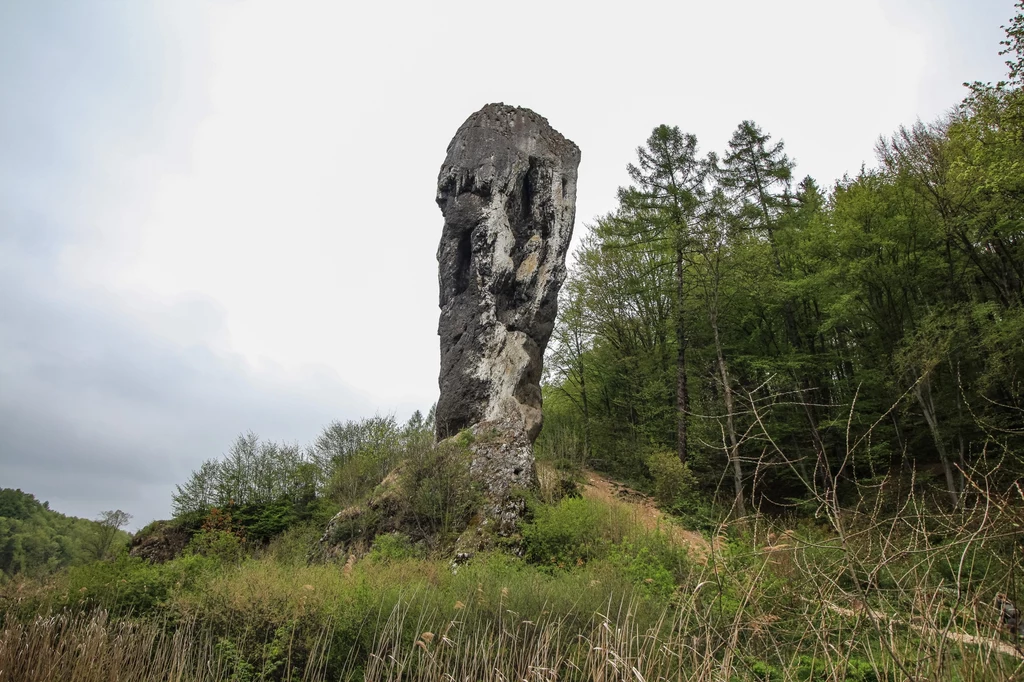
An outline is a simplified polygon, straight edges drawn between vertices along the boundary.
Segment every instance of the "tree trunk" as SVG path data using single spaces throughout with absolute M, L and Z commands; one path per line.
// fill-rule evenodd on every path
M 734 411 L 733 398 L 727 366 L 725 361 L 719 334 L 719 329 L 716 309 L 712 306 L 710 313 L 711 322 L 719 370 L 723 388 L 724 400 L 726 411 L 726 430 L 729 441 L 728 457 L 732 465 L 734 476 L 735 497 L 734 506 L 736 513 L 741 517 L 746 516 L 744 499 L 742 466 L 739 458 L 738 441 L 734 424 Z
M 950 498 L 955 509 L 959 503 L 959 497 L 954 474 L 945 445 L 942 439 L 930 390 L 926 377 L 914 385 L 914 393 L 920 405 L 932 436 L 942 464 Z
M 581 398 L 584 421 L 584 448 L 585 458 L 589 461 L 591 450 L 589 404 L 586 390 L 585 375 L 585 369 L 583 359 L 582 349 L 581 347 L 578 354 L 579 362 L 579 375 Z
M 677 451 L 680 462 L 686 464 L 688 456 L 688 444 L 687 440 L 689 405 L 686 365 L 686 351 L 687 343 L 683 308 L 684 296 L 683 261 L 684 254 L 681 246 L 676 246 L 676 255 L 675 271 L 676 279 L 676 307 L 675 314 L 677 350 L 677 384 L 676 388 L 677 418 Z
M 816 455 L 816 474 L 819 474 L 826 495 L 832 488 L 831 472 L 828 463 L 824 443 L 821 437 L 814 406 L 808 403 L 805 398 L 805 394 L 810 392 L 811 388 L 810 382 L 806 380 L 799 380 L 798 382 L 800 400 L 810 427 L 810 431 Z

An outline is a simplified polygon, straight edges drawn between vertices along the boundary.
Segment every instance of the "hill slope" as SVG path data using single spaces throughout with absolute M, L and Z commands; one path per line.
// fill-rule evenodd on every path
M 65 515 L 50 509 L 48 503 L 38 501 L 34 496 L 19 489 L 0 488 L 0 573 L 7 577 L 16 575 L 35 576 L 45 575 L 66 567 L 105 557 L 128 540 L 128 535 L 117 528 L 90 520 Z

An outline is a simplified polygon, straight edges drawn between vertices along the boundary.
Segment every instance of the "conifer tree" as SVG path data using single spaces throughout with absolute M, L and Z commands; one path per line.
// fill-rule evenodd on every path
M 676 350 L 677 455 L 684 464 L 688 456 L 689 398 L 686 355 L 688 343 L 687 327 L 684 310 L 686 293 L 685 266 L 686 254 L 691 245 L 692 231 L 699 211 L 707 195 L 706 181 L 709 168 L 707 162 L 697 156 L 697 138 L 691 134 L 683 134 L 678 127 L 662 125 L 654 129 L 645 146 L 637 148 L 638 162 L 627 167 L 634 185 L 620 189 L 619 195 L 631 238 L 641 243 L 659 245 L 669 253 L 674 270 L 674 324 Z

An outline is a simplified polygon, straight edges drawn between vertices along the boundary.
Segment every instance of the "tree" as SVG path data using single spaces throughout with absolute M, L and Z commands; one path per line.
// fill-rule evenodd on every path
M 723 447 L 733 471 L 735 497 L 734 510 L 741 517 L 746 515 L 743 470 L 739 452 L 740 440 L 737 433 L 733 383 L 726 358 L 722 336 L 722 316 L 727 303 L 724 289 L 726 278 L 730 279 L 731 252 L 729 236 L 730 227 L 734 217 L 730 211 L 730 203 L 724 192 L 717 188 L 711 195 L 699 225 L 699 232 L 694 240 L 696 266 L 694 270 L 703 305 L 706 311 L 712 335 L 718 378 L 722 390 L 725 413 Z
M 101 512 L 97 519 L 97 525 L 92 536 L 87 540 L 86 547 L 94 560 L 104 560 L 110 556 L 118 536 L 131 519 L 131 515 L 121 510 L 110 510 Z
M 1003 56 L 1009 56 L 1005 63 L 1008 68 L 1008 84 L 1017 87 L 1024 85 L 1024 0 L 1019 0 L 1014 4 L 1018 11 L 1010 21 L 1009 26 L 1002 26 L 1007 37 L 999 43 L 1005 47 L 998 53 Z
M 729 149 L 717 174 L 722 186 L 740 205 L 740 215 L 748 229 L 759 231 L 765 235 L 771 248 L 777 277 L 783 277 L 783 268 L 776 235 L 779 218 L 790 206 L 790 187 L 794 163 L 786 156 L 782 140 L 770 146 L 771 135 L 763 132 L 753 121 L 746 120 L 739 124 L 728 144 Z
M 216 493 L 217 479 L 220 474 L 219 463 L 213 460 L 208 460 L 203 462 L 199 469 L 193 472 L 186 483 L 176 485 L 175 491 L 172 495 L 172 513 L 176 518 L 190 513 L 204 512 L 217 503 Z
M 745 227 L 766 239 L 771 251 L 774 279 L 780 284 L 784 283 L 789 273 L 784 265 L 777 233 L 782 219 L 793 207 L 793 198 L 790 192 L 794 163 L 786 156 L 783 141 L 770 145 L 771 136 L 760 129 L 754 122 L 747 120 L 740 124 L 729 142 L 729 150 L 718 173 L 722 184 L 741 205 L 741 214 Z M 807 400 L 807 395 L 817 389 L 817 380 L 798 370 L 793 377 L 797 385 L 797 394 L 810 428 L 810 433 L 817 456 L 817 470 L 824 480 L 829 479 L 825 445 L 819 430 L 818 418 L 812 403 Z M 797 302 L 782 289 L 781 304 L 786 340 L 792 353 L 803 353 L 805 346 L 797 320 L 796 310 Z
M 592 235 L 585 238 L 577 256 L 578 266 L 574 278 L 579 284 L 583 316 L 580 325 L 591 336 L 585 361 L 592 453 L 623 475 L 633 475 L 637 465 L 631 454 L 648 447 L 675 447 L 677 428 L 674 361 L 672 348 L 673 286 L 674 277 L 664 251 L 643 243 L 637 244 L 623 234 L 622 215 L 617 214 L 597 220 Z
M 579 411 L 583 420 L 584 456 L 588 457 L 591 451 L 590 408 L 586 384 L 587 354 L 590 349 L 592 336 L 586 326 L 584 293 L 580 278 L 571 277 L 562 288 L 558 316 L 551 340 L 549 356 L 545 364 L 545 372 L 550 376 L 554 376 L 558 388 Z
M 654 129 L 645 146 L 637 149 L 638 162 L 627 167 L 634 185 L 619 190 L 621 224 L 627 239 L 636 244 L 644 244 L 668 251 L 674 266 L 675 286 L 673 305 L 676 359 L 677 455 L 685 465 L 688 455 L 689 396 L 686 355 L 688 342 L 685 308 L 686 287 L 685 260 L 690 244 L 695 221 L 707 194 L 706 181 L 709 170 L 708 162 L 697 157 L 697 141 L 695 135 L 682 133 L 679 128 L 662 125 Z

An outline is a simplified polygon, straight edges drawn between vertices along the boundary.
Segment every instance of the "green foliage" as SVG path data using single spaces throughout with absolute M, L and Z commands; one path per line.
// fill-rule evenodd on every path
M 102 633 L 119 632 L 118 647 L 134 646 L 134 628 L 151 622 L 183 642 L 209 641 L 215 652 L 203 659 L 230 671 L 215 679 L 361 679 L 375 662 L 393 656 L 405 666 L 402 679 L 428 673 L 431 660 L 454 672 L 485 650 L 495 654 L 494 666 L 506 666 L 526 653 L 532 666 L 545 664 L 568 680 L 578 670 L 595 677 L 616 669 L 610 661 L 632 660 L 646 679 L 708 679 L 706 671 L 727 667 L 740 679 L 823 680 L 902 680 L 873 625 L 852 603 L 865 590 L 868 606 L 883 614 L 881 625 L 898 659 L 914 666 L 922 647 L 946 647 L 952 654 L 940 663 L 947 676 L 978 679 L 979 664 L 1001 676 L 1018 662 L 945 636 L 946 630 L 973 632 L 975 613 L 985 628 L 987 610 L 966 611 L 939 562 L 961 555 L 978 565 L 989 556 L 994 567 L 1013 553 L 994 531 L 1015 518 L 1012 508 L 966 519 L 953 515 L 905 517 L 925 524 L 919 529 L 880 527 L 853 509 L 846 513 L 851 536 L 845 544 L 822 525 L 804 521 L 763 547 L 748 533 L 721 534 L 713 553 L 691 553 L 674 533 L 649 532 L 629 517 L 637 510 L 617 501 L 566 499 L 553 506 L 531 501 L 532 520 L 524 527 L 526 558 L 493 552 L 480 554 L 453 573 L 448 556 L 431 556 L 410 537 L 388 532 L 378 535 L 368 556 L 344 566 L 299 561 L 294 548 L 317 529 L 296 525 L 270 542 L 260 558 L 228 559 L 191 552 L 159 566 L 125 556 L 73 570 L 54 579 L 32 603 L 16 601 L 35 591 L 30 585 L 0 593 L 9 607 L 4 625 L 39 622 L 35 613 L 67 609 L 63 618 L 107 608 L 113 622 L 91 626 L 93 647 Z M 1007 576 L 992 569 L 961 585 L 985 596 Z M 236 520 L 220 510 L 208 516 L 203 534 L 226 533 Z M 684 657 L 673 654 L 694 641 L 704 643 L 698 651 Z M 933 667 L 916 669 L 924 676 L 942 678 Z M 598 654 L 609 651 L 607 664 Z
M 408 536 L 396 531 L 379 535 L 374 540 L 368 558 L 372 561 L 383 563 L 390 563 L 416 557 L 419 555 Z
M 479 485 L 470 474 L 471 451 L 455 443 L 441 443 L 436 446 L 422 447 L 411 452 L 403 467 L 399 484 L 405 519 L 403 526 L 416 529 L 419 536 L 442 547 L 450 542 L 465 528 L 471 517 L 478 509 L 480 501 Z
M 580 498 L 564 498 L 554 506 L 532 504 L 529 511 L 531 518 L 522 528 L 524 556 L 530 562 L 552 569 L 569 569 L 580 566 L 594 559 L 605 556 L 611 543 L 621 537 L 621 519 L 615 517 L 614 512 L 594 501 Z
M 537 461 L 576 468 L 581 468 L 588 458 L 588 435 L 584 432 L 586 424 L 581 424 L 575 416 L 575 409 L 562 394 L 549 391 L 544 395 L 544 420 L 542 430 L 534 444 L 534 453 Z
M 241 435 L 222 459 L 206 461 L 174 494 L 175 522 L 195 533 L 185 554 L 158 566 L 120 552 L 115 511 L 100 524 L 61 516 L 21 491 L 0 490 L 0 570 L 20 578 L 2 585 L 4 641 L 22 642 L 25 622 L 41 631 L 35 642 L 57 642 L 51 622 L 89 633 L 88 642 L 129 640 L 139 618 L 172 632 L 184 623 L 200 625 L 214 655 L 236 679 L 416 679 L 550 676 L 565 679 L 738 679 L 783 680 L 1008 679 L 1020 665 L 992 636 L 999 618 L 989 603 L 1019 575 L 1024 394 L 1024 98 L 1021 61 L 1024 14 L 1018 12 L 1006 29 L 1007 82 L 973 85 L 963 105 L 943 120 L 901 128 L 878 144 L 878 163 L 822 192 L 811 177 L 797 183 L 784 146 L 750 120 L 740 123 L 722 155 L 697 156 L 697 138 L 670 125 L 657 126 L 639 150 L 615 211 L 598 219 L 583 240 L 563 296 L 545 374 L 545 426 L 536 447 L 545 482 L 521 529 L 521 556 L 481 553 L 453 571 L 446 551 L 479 505 L 466 450 L 491 436 L 467 431 L 435 448 L 430 420 L 417 413 L 404 427 L 388 417 L 330 424 L 308 449 Z M 710 529 L 716 505 L 784 511 L 790 527 L 765 530 L 782 516 L 754 515 L 714 526 L 715 542 L 644 530 L 623 504 L 578 497 L 577 477 L 585 465 L 609 472 L 654 494 L 662 508 Z M 365 541 L 366 557 L 343 566 L 307 562 L 326 519 L 344 507 L 335 541 Z M 97 609 L 108 614 L 90 622 L 60 619 Z
M 49 509 L 48 503 L 39 503 L 33 495 L 12 489 L 0 489 L 0 576 L 43 576 L 67 567 L 82 564 L 97 558 L 107 558 L 127 543 L 129 536 L 121 528 L 127 520 L 121 516 L 123 512 L 104 512 L 100 522 L 66 516 Z
M 943 548 L 935 564 L 936 577 L 942 580 L 945 584 L 955 586 L 958 592 L 977 592 L 993 584 L 1005 584 L 1009 578 L 1005 560 L 1006 550 L 1011 548 L 1002 547 L 1003 552 L 998 552 L 988 547 L 981 547 L 977 545 L 951 545 Z
M 109 510 L 101 512 L 91 534 L 86 538 L 85 547 L 91 559 L 102 560 L 107 558 L 118 549 L 119 540 L 123 540 L 125 535 L 122 529 L 131 520 L 131 515 L 121 510 Z
M 380 535 L 397 531 L 431 550 L 445 550 L 451 546 L 480 507 L 480 485 L 470 474 L 470 452 L 453 439 L 436 445 L 424 442 L 402 453 L 401 465 L 360 504 L 351 506 L 331 522 L 332 531 L 331 544 L 343 546 L 360 546 L 364 550 Z
M 421 426 L 412 431 L 412 438 L 405 438 L 393 418 L 385 419 L 375 418 L 358 422 L 349 422 L 344 425 L 336 423 L 329 427 L 317 442 L 317 448 L 324 453 L 329 453 L 329 459 L 325 460 L 323 454 L 318 455 L 318 460 L 327 462 L 328 482 L 326 495 L 340 503 L 343 507 L 358 502 L 377 486 L 402 459 L 406 448 L 422 442 L 425 429 Z
M 653 480 L 653 488 L 656 499 L 667 510 L 681 512 L 690 508 L 695 504 L 697 496 L 697 482 L 688 465 L 682 463 L 673 453 L 657 452 L 648 456 L 647 465 Z
M 233 671 L 231 682 L 252 682 L 257 679 L 256 674 L 256 666 L 247 660 L 236 644 L 229 638 L 224 637 L 217 642 L 215 648 L 216 655 L 226 662 L 226 667 Z
M 304 565 L 309 561 L 311 551 L 318 543 L 324 532 L 325 523 L 314 520 L 295 524 L 269 541 L 261 555 L 283 565 Z
M 186 548 L 186 552 L 190 552 L 201 556 L 213 558 L 221 562 L 236 562 L 241 560 L 244 551 L 243 540 L 235 533 L 224 530 L 203 530 L 193 536 Z
M 225 510 L 232 518 L 230 531 L 244 538 L 250 548 L 266 544 L 292 527 L 310 522 L 323 526 L 342 508 L 362 502 L 399 463 L 430 446 L 433 440 L 432 422 L 417 411 L 403 427 L 392 416 L 329 424 L 311 446 L 302 451 L 298 446 L 261 441 L 254 433 L 239 436 L 223 459 L 206 461 L 184 484 L 178 486 L 172 500 L 176 523 L 196 530 L 207 521 L 210 510 Z M 199 539 L 195 551 L 234 554 L 234 550 L 226 546 L 228 539 L 213 535 Z M 430 513 L 441 513 L 444 518 L 429 517 L 426 522 L 431 528 L 454 521 L 448 510 L 424 509 Z M 429 492 L 417 493 L 420 503 L 430 508 Z M 360 534 L 367 528 L 339 530 Z
M 366 544 L 382 531 L 386 521 L 382 514 L 373 508 L 351 507 L 347 510 L 354 510 L 358 513 L 347 514 L 340 518 L 333 520 L 327 540 L 331 545 L 345 547 L 360 543 L 355 549 L 365 549 Z
M 48 504 L 38 502 L 34 496 L 23 492 L 19 489 L 0 488 L 0 517 L 22 521 L 27 520 L 37 513 L 48 509 Z
M 582 242 L 561 300 L 563 312 L 552 338 L 544 404 L 553 428 L 539 440 L 538 451 L 550 458 L 569 457 L 656 491 L 664 507 L 682 511 L 694 504 L 679 504 L 677 474 L 648 462 L 651 453 L 683 452 L 692 476 L 685 485 L 734 509 L 780 508 L 832 487 L 852 503 L 858 482 L 914 468 L 918 489 L 940 493 L 951 508 L 960 504 L 969 485 L 961 470 L 984 466 L 983 457 L 998 449 L 1002 462 L 994 474 L 1002 484 L 1024 475 L 1024 436 L 1019 427 L 1024 399 L 1024 161 L 1024 92 L 1020 79 L 1021 13 L 1006 26 L 1009 80 L 995 85 L 976 84 L 956 112 L 934 123 L 902 127 L 877 145 L 878 167 L 862 169 L 824 193 L 810 177 L 795 183 L 794 167 L 782 144 L 750 120 L 740 123 L 723 153 L 697 157 L 697 139 L 671 126 L 657 126 L 628 168 L 633 185 L 620 191 L 617 210 L 596 220 Z
M 655 537 L 653 542 L 647 538 L 638 538 L 614 548 L 611 561 L 622 569 L 623 573 L 636 588 L 658 599 L 666 601 L 673 595 L 676 590 L 687 562 L 686 553 L 663 538 Z
M 246 539 L 262 543 L 279 534 L 300 520 L 305 520 L 308 516 L 297 511 L 295 506 L 282 499 L 268 504 L 262 505 L 253 504 L 233 509 L 233 516 L 244 531 Z
M 108 562 L 95 562 L 69 569 L 65 585 L 64 604 L 78 609 L 103 608 L 116 615 L 143 615 L 152 613 L 165 604 L 174 590 L 197 584 L 202 576 L 212 569 L 211 563 L 203 557 L 195 556 L 183 557 L 171 563 L 157 565 L 122 553 L 115 560 Z

